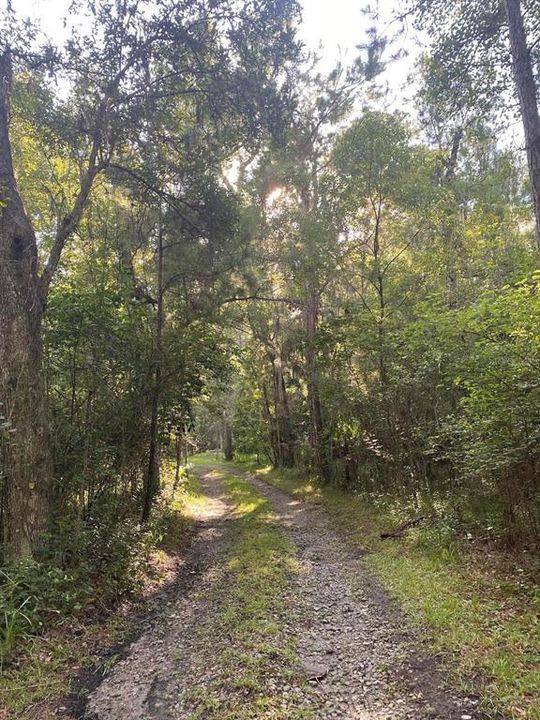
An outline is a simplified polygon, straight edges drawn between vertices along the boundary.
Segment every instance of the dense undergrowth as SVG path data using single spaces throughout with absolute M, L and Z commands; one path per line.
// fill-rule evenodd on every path
M 172 462 L 164 465 L 164 487 L 151 524 L 143 528 L 131 519 L 114 523 L 94 522 L 90 519 L 82 526 L 69 554 L 65 552 L 37 560 L 27 560 L 1 568 L 0 585 L 0 718 L 35 718 L 39 708 L 40 718 L 46 718 L 48 704 L 69 692 L 71 678 L 85 667 L 95 667 L 97 674 L 106 673 L 115 659 L 114 654 L 103 661 L 100 655 L 104 649 L 119 642 L 131 632 L 133 613 L 147 603 L 156 591 L 174 576 L 175 556 L 185 543 L 193 525 L 193 515 L 205 498 L 199 494 L 197 478 L 184 476 L 180 487 L 172 493 Z
M 468 533 L 461 533 L 443 520 L 435 519 L 426 526 L 413 528 L 398 539 L 380 540 L 380 532 L 394 529 L 410 517 L 410 508 L 390 497 L 357 495 L 330 486 L 320 487 L 315 480 L 295 471 L 271 470 L 244 458 L 243 467 L 248 467 L 278 487 L 307 501 L 321 504 L 330 515 L 336 528 L 349 541 L 369 551 L 361 562 L 377 575 L 387 590 L 425 634 L 434 650 L 446 657 L 455 679 L 470 693 L 477 693 L 487 712 L 500 712 L 514 720 L 538 720 L 540 716 L 540 597 L 537 558 L 525 552 L 508 552 L 491 540 Z

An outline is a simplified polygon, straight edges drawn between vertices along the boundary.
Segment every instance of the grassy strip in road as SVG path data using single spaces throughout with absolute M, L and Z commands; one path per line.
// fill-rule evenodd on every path
M 306 501 L 320 504 L 331 516 L 335 527 L 352 543 L 370 551 L 360 562 L 380 578 L 382 584 L 426 635 L 433 649 L 447 658 L 455 679 L 467 692 L 478 692 L 483 708 L 488 712 L 499 712 L 515 720 L 540 720 L 540 596 L 538 588 L 519 566 L 512 569 L 507 559 L 493 547 L 476 547 L 437 529 L 414 529 L 398 540 L 380 541 L 379 532 L 399 525 L 400 520 L 387 507 L 375 504 L 368 499 L 331 487 L 321 488 L 297 473 L 290 471 L 274 471 L 249 465 L 253 472 L 280 488 Z
M 213 607 L 199 629 L 199 644 L 206 648 L 206 655 L 199 658 L 202 677 L 211 653 L 212 677 L 191 688 L 185 699 L 193 709 L 191 719 L 200 718 L 207 720 L 298 720 L 312 718 L 310 711 L 303 707 L 304 691 L 300 689 L 301 680 L 297 667 L 294 637 L 284 631 L 284 624 L 291 620 L 292 609 L 288 597 L 291 578 L 298 570 L 294 548 L 273 516 L 268 501 L 245 480 L 235 476 L 224 476 L 222 480 L 226 492 L 234 505 L 234 515 L 230 522 L 230 543 L 219 572 L 223 574 L 214 584 L 215 589 L 209 599 Z M 290 689 L 283 693 L 284 685 Z

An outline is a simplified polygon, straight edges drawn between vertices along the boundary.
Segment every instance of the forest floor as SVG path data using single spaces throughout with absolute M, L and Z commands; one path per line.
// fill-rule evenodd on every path
M 426 639 L 409 622 L 366 567 L 362 548 L 345 540 L 324 506 L 297 498 L 249 472 L 218 463 L 195 465 L 203 498 L 198 511 L 198 527 L 174 592 L 165 596 L 160 610 L 88 699 L 84 717 L 93 720 L 242 720 L 264 718 L 268 720 L 333 719 L 379 720 L 434 719 L 478 720 L 485 717 L 477 697 L 453 686 L 446 668 L 432 652 Z

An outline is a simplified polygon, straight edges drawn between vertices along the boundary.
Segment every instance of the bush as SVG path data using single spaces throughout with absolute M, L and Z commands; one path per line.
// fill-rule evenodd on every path
M 79 582 L 77 576 L 57 566 L 41 563 L 30 559 L 26 559 L 0 570 L 0 662 L 2 666 L 20 643 L 42 630 L 44 626 L 53 623 L 54 619 L 62 617 L 79 609 L 84 598 L 92 589 L 86 584 Z
M 40 561 L 27 559 L 0 569 L 0 667 L 4 665 L 20 646 L 42 630 L 83 609 L 90 599 L 102 605 L 114 603 L 119 597 L 140 587 L 143 577 L 143 570 L 150 550 L 159 541 L 159 530 L 155 528 L 143 531 L 131 517 L 121 521 L 106 503 L 76 528 L 74 523 L 63 523 L 61 534 L 56 533 L 53 553 Z

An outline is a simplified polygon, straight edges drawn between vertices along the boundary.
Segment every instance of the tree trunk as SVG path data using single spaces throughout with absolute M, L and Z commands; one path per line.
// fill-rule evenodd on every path
M 446 161 L 446 171 L 444 175 L 443 182 L 450 191 L 450 197 L 444 213 L 443 230 L 443 240 L 447 258 L 446 263 L 446 278 L 447 300 L 448 307 L 452 309 L 458 307 L 460 294 L 458 278 L 459 274 L 459 255 L 462 250 L 461 242 L 456 228 L 458 203 L 455 182 L 460 148 L 463 137 L 463 129 L 459 127 L 453 133 L 451 150 Z
M 175 443 L 175 475 L 173 487 L 173 497 L 179 485 L 180 477 L 180 471 L 182 455 L 182 432 L 179 427 L 176 428 Z
M 39 546 L 40 539 L 46 527 L 49 511 L 49 497 L 52 480 L 52 460 L 49 443 L 45 393 L 41 369 L 42 345 L 39 322 L 30 312 L 24 301 L 24 295 L 15 273 L 9 271 L 10 262 L 5 261 L 5 254 L 0 251 L 0 263 L 3 269 L 0 278 L 0 475 L 2 482 L 2 502 L 4 506 L 4 525 L 2 529 L 2 539 L 5 545 L 5 557 L 12 558 L 28 556 Z M 0 229 L 0 245 L 4 246 L 5 234 Z
M 187 424 L 184 424 L 183 432 L 184 444 L 183 442 L 184 452 L 184 463 L 186 467 L 188 463 L 189 449 L 188 445 L 189 443 L 188 435 L 189 431 Z
M 264 380 L 262 385 L 263 405 L 263 416 L 266 422 L 268 429 L 268 433 L 269 445 L 272 456 L 271 460 L 274 466 L 279 466 L 279 459 L 278 436 L 275 417 L 271 413 L 270 405 L 266 383 Z
M 273 381 L 273 391 L 275 411 L 276 439 L 276 446 L 278 465 L 285 467 L 292 467 L 294 463 L 294 452 L 292 426 L 290 416 L 288 400 L 283 371 L 283 364 L 280 355 L 272 359 Z
M 93 394 L 93 390 L 88 390 L 87 394 L 84 427 L 82 470 L 79 488 L 79 517 L 82 518 L 85 516 L 87 504 L 86 503 L 86 493 L 88 484 L 91 430 L 91 410 Z M 88 497 L 88 505 L 90 502 L 90 497 Z
M 320 397 L 317 351 L 315 345 L 319 311 L 319 294 L 315 291 L 310 291 L 307 296 L 305 312 L 306 334 L 306 350 L 305 355 L 307 388 L 310 419 L 310 441 L 315 457 L 317 468 L 323 482 L 328 483 L 331 479 L 331 473 L 328 454 L 328 444 L 323 420 Z
M 532 197 L 536 223 L 536 240 L 540 247 L 540 118 L 537 95 L 537 90 L 532 67 L 530 52 L 528 46 L 520 0 L 505 0 L 512 60 L 513 74 L 519 100 L 523 124 Z
M 164 319 L 163 257 L 163 238 L 162 223 L 160 218 L 158 235 L 157 258 L 157 300 L 155 346 L 153 381 L 151 401 L 151 415 L 149 435 L 149 445 L 147 470 L 145 476 L 143 504 L 141 519 L 143 525 L 149 521 L 154 500 L 159 490 L 160 478 L 159 433 L 159 410 L 161 389 L 162 367 L 162 342 Z
M 377 322 L 378 348 L 378 362 L 380 383 L 383 390 L 387 385 L 387 377 L 385 357 L 385 334 L 386 306 L 384 280 L 384 274 L 381 267 L 380 246 L 380 233 L 382 204 L 382 200 L 379 196 L 378 205 L 374 205 L 375 211 L 375 229 L 373 245 L 374 269 L 374 285 L 376 288 L 379 311 Z
M 6 557 L 29 556 L 38 545 L 47 523 L 52 475 L 52 459 L 49 442 L 45 390 L 42 372 L 42 352 L 41 323 L 44 307 L 42 285 L 37 272 L 37 247 L 35 235 L 18 192 L 14 175 L 9 137 L 9 93 L 11 70 L 9 53 L 0 56 L 0 475 L 2 492 L 3 518 L 2 536 Z
M 232 461 L 234 456 L 233 439 L 232 434 L 232 430 L 230 422 L 224 417 L 223 426 L 223 453 L 225 461 Z

